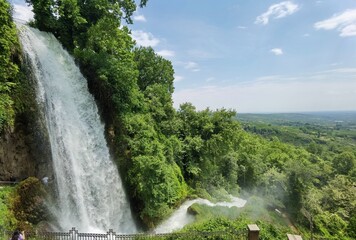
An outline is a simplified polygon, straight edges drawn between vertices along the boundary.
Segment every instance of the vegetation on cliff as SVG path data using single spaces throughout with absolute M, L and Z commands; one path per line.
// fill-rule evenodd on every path
M 16 226 L 18 221 L 17 220 L 14 215 L 13 211 L 11 211 L 11 201 L 14 190 L 14 188 L 12 187 L 7 186 L 5 187 L 1 187 L 0 190 L 0 217 L 1 215 L 0 222 L 0 227 L 1 227 L 5 229 L 12 229 Z
M 18 57 L 19 44 L 15 25 L 12 20 L 11 8 L 9 3 L 5 0 L 0 0 L 0 70 L 0 135 L 6 127 L 11 127 L 14 125 L 15 117 L 14 94 L 16 86 L 17 88 L 19 70 L 18 61 L 17 57 Z

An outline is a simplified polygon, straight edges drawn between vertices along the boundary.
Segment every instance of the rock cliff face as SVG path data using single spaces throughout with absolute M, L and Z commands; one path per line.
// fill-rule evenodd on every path
M 31 151 L 29 147 L 26 143 L 26 136 L 22 128 L 17 126 L 15 131 L 11 133 L 5 133 L 0 139 L 0 180 L 5 181 L 17 181 L 22 180 L 28 176 L 35 176 L 35 163 L 34 159 L 31 155 Z
M 51 154 L 46 131 L 42 124 L 40 124 L 40 120 L 32 121 L 28 121 L 28 118 L 21 116 L 21 122 L 17 121 L 14 129 L 10 132 L 5 132 L 0 138 L 0 181 L 19 181 L 31 176 L 35 176 L 41 179 L 43 176 L 52 176 L 51 158 Z
M 30 68 L 26 67 L 26 63 L 21 63 L 23 76 L 20 93 L 15 98 L 20 109 L 16 115 L 14 128 L 6 131 L 0 135 L 0 181 L 19 181 L 31 176 L 34 176 L 40 179 L 46 176 L 51 176 L 53 175 L 50 145 L 47 132 L 40 109 L 36 101 L 35 92 L 36 84 L 31 73 Z

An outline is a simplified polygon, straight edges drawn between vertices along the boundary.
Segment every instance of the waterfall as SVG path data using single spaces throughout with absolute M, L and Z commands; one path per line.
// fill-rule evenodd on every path
M 83 232 L 102 232 L 111 229 L 120 233 L 133 233 L 137 231 L 118 171 L 110 156 L 104 134 L 104 126 L 100 119 L 95 101 L 88 91 L 87 82 L 80 72 L 73 59 L 62 47 L 53 35 L 19 24 L 20 39 L 25 53 L 30 63 L 32 71 L 37 81 L 37 100 L 43 111 L 51 145 L 56 191 L 58 195 L 52 211 L 59 229 L 66 231 L 74 227 Z

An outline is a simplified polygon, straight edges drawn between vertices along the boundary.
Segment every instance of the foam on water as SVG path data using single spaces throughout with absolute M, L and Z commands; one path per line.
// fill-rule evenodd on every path
M 199 198 L 197 199 L 185 201 L 168 219 L 160 224 L 155 230 L 156 233 L 168 233 L 182 228 L 186 225 L 195 221 L 195 217 L 187 211 L 189 207 L 195 203 L 211 206 L 212 207 L 217 206 L 232 207 L 236 207 L 241 208 L 246 204 L 246 200 L 241 199 L 230 195 L 231 201 L 229 202 L 223 202 L 213 203 L 208 200 Z

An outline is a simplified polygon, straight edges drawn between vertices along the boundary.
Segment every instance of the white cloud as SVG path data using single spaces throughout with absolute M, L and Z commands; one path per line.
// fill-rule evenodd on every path
M 331 30 L 336 29 L 339 33 L 340 31 L 340 36 L 343 37 L 356 36 L 356 9 L 349 9 L 343 12 L 344 13 L 337 14 L 330 18 L 322 21 L 317 22 L 314 24 L 314 28 L 318 29 Z
M 282 55 L 284 54 L 282 49 L 280 48 L 274 48 L 269 51 L 277 56 Z
M 162 51 L 157 51 L 157 54 L 163 57 L 173 57 L 175 56 L 175 52 L 170 50 L 160 50 Z
M 136 15 L 132 18 L 136 21 L 141 22 L 147 22 L 147 21 L 144 15 Z
M 210 77 L 206 79 L 206 82 L 210 82 L 215 80 L 215 78 L 214 77 Z
M 17 19 L 22 20 L 27 22 L 34 19 L 34 13 L 32 11 L 32 7 L 26 6 L 24 5 L 14 4 L 14 18 Z
M 345 37 L 352 36 L 356 36 L 356 23 L 354 24 L 352 24 L 347 26 L 341 30 L 341 32 L 340 36 Z
M 335 63 L 331 63 L 330 66 L 333 66 L 331 67 L 342 65 L 342 62 L 333 62 Z
M 285 1 L 277 4 L 271 5 L 267 11 L 256 18 L 255 24 L 261 24 L 265 25 L 269 23 L 269 18 L 272 18 L 277 19 L 285 17 L 294 13 L 298 11 L 299 10 L 299 6 L 291 1 Z
M 283 77 L 279 75 L 271 75 L 269 76 L 265 76 L 259 77 L 255 80 L 258 81 L 268 81 L 275 80 Z
M 259 81 L 222 87 L 210 86 L 183 90 L 175 92 L 173 96 L 175 108 L 185 102 L 192 102 L 199 110 L 208 107 L 212 109 L 219 108 L 232 108 L 237 110 L 237 112 L 283 112 L 318 111 L 347 110 L 356 110 L 356 96 L 355 92 L 356 86 L 356 82 L 351 78 L 338 80 L 322 79 L 315 79 L 309 78 L 308 81 L 300 81 L 300 75 L 288 81 L 281 81 L 279 78 L 274 81 Z
M 145 32 L 141 30 L 136 30 L 138 31 L 132 31 L 132 37 L 136 42 L 139 45 L 145 47 L 151 46 L 152 47 L 157 46 L 160 41 L 159 39 L 154 37 L 150 32 Z
M 322 71 L 318 71 L 318 72 L 302 74 L 293 76 L 279 75 L 272 75 L 258 77 L 253 81 L 257 82 L 267 81 L 274 82 L 298 81 L 300 81 L 298 82 L 307 81 L 313 81 L 320 80 L 326 81 L 338 79 L 343 80 L 341 81 L 348 80 L 353 80 L 356 73 L 356 68 L 342 68 L 337 68 L 329 69 Z
M 241 29 L 244 30 L 248 28 L 245 26 L 238 26 L 238 29 Z
M 352 73 L 356 73 L 356 68 L 338 68 L 334 69 L 328 70 L 321 72 L 319 73 L 336 73 L 343 74 Z M 338 63 L 334 64 L 336 63 L 332 64 L 333 66 L 338 65 L 340 65 L 340 63 Z
M 179 75 L 174 75 L 174 81 L 177 82 L 178 82 L 184 79 L 184 77 Z
M 190 62 L 192 61 L 188 62 L 185 64 L 185 68 L 194 72 L 196 72 L 200 71 L 199 65 L 195 62 Z

